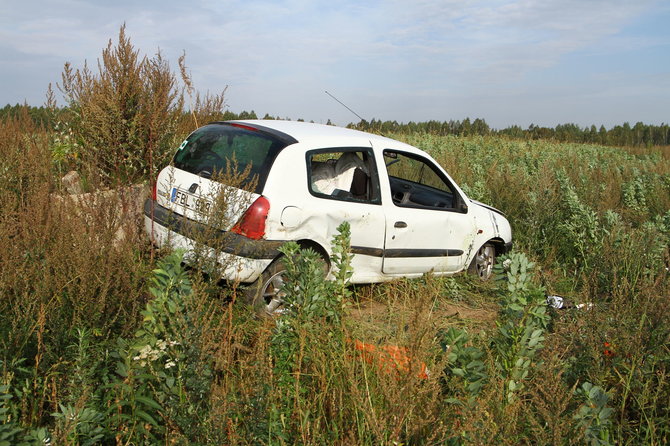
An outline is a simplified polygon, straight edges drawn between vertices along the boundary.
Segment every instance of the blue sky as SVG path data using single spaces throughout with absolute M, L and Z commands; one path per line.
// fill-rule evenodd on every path
M 670 0 L 574 0 L 312 1 L 198 0 L 189 2 L 165 0 L 99 2 L 70 0 L 47 2 L 0 0 L 0 105 L 27 102 L 32 105 L 43 105 L 48 84 L 58 82 L 66 60 L 81 68 L 85 60 L 93 67 L 110 38 L 115 41 L 120 27 L 125 21 L 127 35 L 143 54 L 152 55 L 159 49 L 177 72 L 177 58 L 184 52 L 196 89 L 218 93 L 227 85 L 226 99 L 230 111 L 254 110 L 258 114 L 345 124 L 358 119 L 323 92 L 327 90 L 365 118 L 404 121 L 484 119 L 493 127 L 540 125 L 549 126 L 570 122 L 585 126 L 593 124 L 609 127 L 625 122 L 670 123 Z

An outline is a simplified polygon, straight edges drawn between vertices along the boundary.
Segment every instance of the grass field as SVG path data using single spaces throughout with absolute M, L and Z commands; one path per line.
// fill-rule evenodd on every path
M 115 198 L 75 210 L 53 196 L 63 193 L 60 177 L 69 165 L 81 168 L 87 191 L 105 185 L 89 173 L 98 168 L 61 128 L 47 132 L 21 117 L 0 122 L 0 319 L 0 444 L 389 444 L 667 444 L 670 440 L 670 334 L 668 260 L 670 233 L 670 152 L 668 148 L 624 148 L 479 137 L 440 137 L 424 134 L 387 135 L 425 149 L 445 167 L 470 197 L 504 210 L 514 230 L 515 251 L 492 283 L 480 283 L 467 276 L 400 281 L 376 286 L 346 287 L 347 255 L 341 255 L 339 280 L 325 284 L 319 266 L 305 253 L 292 267 L 292 278 L 302 291 L 290 295 L 299 308 L 277 322 L 255 319 L 249 309 L 236 302 L 237 288 L 218 286 L 196 272 L 181 269 L 179 253 L 154 252 L 138 230 L 119 237 L 119 211 L 124 203 Z M 544 305 L 545 294 L 556 294 L 589 306 L 584 309 L 551 310 Z M 149 181 L 147 169 L 133 169 L 133 177 Z M 176 147 L 181 136 L 177 133 L 166 145 Z M 346 230 L 339 245 L 346 248 Z

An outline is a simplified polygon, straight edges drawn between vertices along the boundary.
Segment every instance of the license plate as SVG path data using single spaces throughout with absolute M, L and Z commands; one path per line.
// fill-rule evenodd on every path
M 200 213 L 208 213 L 211 208 L 211 202 L 203 197 L 195 195 L 181 189 L 174 187 L 171 194 L 170 201 L 177 204 Z

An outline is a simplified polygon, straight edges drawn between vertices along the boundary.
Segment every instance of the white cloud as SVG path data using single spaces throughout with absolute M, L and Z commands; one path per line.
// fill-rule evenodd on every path
M 341 124 L 356 118 L 324 95 L 325 88 L 358 103 L 349 105 L 367 115 L 399 120 L 442 119 L 462 119 L 466 114 L 486 117 L 487 111 L 504 109 L 500 102 L 525 94 L 524 83 L 531 81 L 539 96 L 554 87 L 541 88 L 540 74 L 564 69 L 565 58 L 582 51 L 605 56 L 659 43 L 667 45 L 669 34 L 629 36 L 620 33 L 632 20 L 653 10 L 668 11 L 662 3 L 646 0 L 486 0 L 335 2 L 300 0 L 269 1 L 201 0 L 192 3 L 150 0 L 139 2 L 121 0 L 111 3 L 64 0 L 56 4 L 47 2 L 16 3 L 0 17 L 0 59 L 10 61 L 0 76 L 13 90 L 0 90 L 0 102 L 15 102 L 15 94 L 27 96 L 37 89 L 40 103 L 47 83 L 59 80 L 61 64 L 67 60 L 80 67 L 84 59 L 93 64 L 110 38 L 115 42 L 120 24 L 125 23 L 134 46 L 150 56 L 159 48 L 176 69 L 176 60 L 184 50 L 197 88 L 218 93 L 228 83 L 231 108 L 237 111 L 254 108 L 258 112 L 314 119 L 340 116 Z M 31 85 L 17 91 L 23 66 L 39 67 L 45 61 L 39 74 L 30 73 L 32 82 L 38 74 L 45 85 Z M 58 69 L 54 69 L 54 60 L 60 60 Z M 552 82 L 560 82 L 560 77 L 555 74 Z M 539 98 L 535 108 L 544 106 Z

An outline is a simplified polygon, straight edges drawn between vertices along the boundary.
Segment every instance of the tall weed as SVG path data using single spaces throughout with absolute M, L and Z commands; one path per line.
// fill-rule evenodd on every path
M 69 62 L 65 64 L 59 87 L 67 102 L 67 112 L 63 121 L 59 123 L 59 134 L 54 140 L 53 150 L 60 162 L 67 158 L 70 167 L 82 170 L 90 183 L 106 186 L 115 186 L 145 181 L 166 165 L 172 155 L 180 137 L 213 117 L 222 115 L 225 104 L 223 93 L 216 95 L 207 94 L 202 100 L 197 92 L 195 103 L 190 105 L 194 115 L 199 115 L 200 121 L 190 122 L 184 111 L 185 102 L 179 80 L 159 51 L 152 57 L 143 56 L 131 43 L 123 25 L 120 29 L 117 43 L 109 42 L 97 64 L 97 70 L 93 70 L 86 64 L 81 68 L 74 69 Z M 184 68 L 183 55 L 180 61 L 182 79 L 191 95 L 192 84 Z

